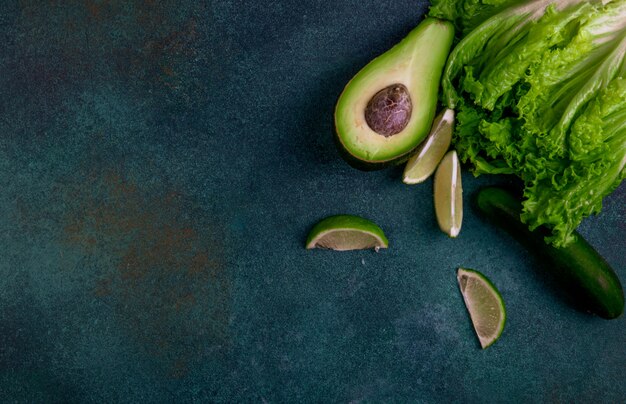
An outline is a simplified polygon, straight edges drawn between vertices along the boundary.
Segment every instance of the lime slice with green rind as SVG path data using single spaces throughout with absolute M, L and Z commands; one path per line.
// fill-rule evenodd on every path
M 406 164 L 403 176 L 403 182 L 406 184 L 415 184 L 423 182 L 434 173 L 438 165 L 450 147 L 454 122 L 454 110 L 450 109 L 445 109 L 435 118 L 429 134 Z
M 367 219 L 352 215 L 336 215 L 324 219 L 316 224 L 309 233 L 306 244 L 306 249 L 321 248 L 342 251 L 365 249 L 375 248 L 376 250 L 388 247 L 388 241 L 382 229 L 373 222 Z
M 462 185 L 460 163 L 456 151 L 450 150 L 444 157 L 439 165 L 435 174 L 434 185 L 434 203 L 436 216 L 440 229 L 451 237 L 457 237 L 461 230 L 463 215 L 462 192 Z
M 487 348 L 495 342 L 501 335 L 506 321 L 506 312 L 504 302 L 501 295 L 496 287 L 489 279 L 479 272 L 474 270 L 469 269 L 459 268 L 457 272 L 457 278 L 459 286 L 476 333 L 483 349 Z

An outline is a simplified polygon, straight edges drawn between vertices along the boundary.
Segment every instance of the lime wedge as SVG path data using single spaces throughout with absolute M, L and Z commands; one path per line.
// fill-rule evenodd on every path
M 351 215 L 335 215 L 322 220 L 313 227 L 308 236 L 306 244 L 306 249 L 321 248 L 342 251 L 375 248 L 376 250 L 388 247 L 388 241 L 380 227 L 370 220 Z
M 408 161 L 405 167 L 403 178 L 404 184 L 415 184 L 423 182 L 432 175 L 441 160 L 450 146 L 452 137 L 452 132 L 454 121 L 454 110 L 450 109 L 444 109 L 434 120 L 429 134 L 419 147 L 416 152 Z
M 457 272 L 457 278 L 459 286 L 476 333 L 483 349 L 487 348 L 499 338 L 504 328 L 506 320 L 506 311 L 502 297 L 497 289 L 491 281 L 482 274 L 475 270 L 459 268 Z
M 462 192 L 462 186 L 460 164 L 455 150 L 450 150 L 444 157 L 439 165 L 435 174 L 434 185 L 434 198 L 435 212 L 440 229 L 451 237 L 457 237 L 461 229 L 463 215 Z

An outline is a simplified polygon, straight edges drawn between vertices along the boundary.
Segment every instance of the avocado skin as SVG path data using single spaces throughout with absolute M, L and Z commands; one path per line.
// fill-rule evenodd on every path
M 370 162 L 356 158 L 356 157 L 349 153 L 343 145 L 335 128 L 335 132 L 333 137 L 337 149 L 341 157 L 352 167 L 361 171 L 375 171 L 387 168 L 405 163 L 410 157 L 413 151 L 402 156 L 400 156 L 394 159 L 381 162 Z

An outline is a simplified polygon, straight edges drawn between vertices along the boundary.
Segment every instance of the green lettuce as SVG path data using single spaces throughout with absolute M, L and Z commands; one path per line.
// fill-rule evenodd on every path
M 436 1 L 432 1 L 429 13 L 431 17 L 446 19 L 454 23 L 457 33 L 466 34 L 488 18 L 507 7 L 513 5 L 522 3 L 528 0 L 460 0 Z
M 560 247 L 573 241 L 573 231 L 586 216 L 600 212 L 603 198 L 613 191 L 625 177 L 626 145 L 626 0 L 602 1 L 562 0 L 509 1 L 467 0 L 463 1 L 433 0 L 431 9 L 438 17 L 453 20 L 460 28 L 469 30 L 451 53 L 442 80 L 442 102 L 457 111 L 454 144 L 463 162 L 472 162 L 475 174 L 517 174 L 525 183 L 522 220 L 532 229 L 543 224 L 552 229 L 552 235 L 546 241 Z M 476 15 L 489 16 L 477 24 Z

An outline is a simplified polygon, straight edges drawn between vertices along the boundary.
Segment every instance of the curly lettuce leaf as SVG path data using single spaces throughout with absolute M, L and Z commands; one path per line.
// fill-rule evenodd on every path
M 455 26 L 455 32 L 465 34 L 469 32 L 485 20 L 505 8 L 517 4 L 524 2 L 526 0 L 432 0 L 429 15 L 435 17 L 451 21 Z
M 573 231 L 585 217 L 600 211 L 603 198 L 615 189 L 625 177 L 626 144 L 626 1 L 536 0 L 514 5 L 498 12 L 476 27 L 460 41 L 451 54 L 444 73 L 442 98 L 446 106 L 457 109 L 457 122 L 454 139 L 455 146 L 462 160 L 473 164 L 475 174 L 515 174 L 525 182 L 523 220 L 531 229 L 543 224 L 552 229 L 552 236 L 546 240 L 557 246 L 565 246 L 573 240 Z M 435 10 L 442 10 L 445 0 L 432 2 Z
M 626 176 L 625 166 L 626 162 L 626 78 L 616 78 L 593 99 L 589 102 L 574 123 L 569 134 L 569 143 L 568 158 L 563 160 L 563 167 L 550 177 L 534 180 L 525 191 L 524 211 L 521 218 L 533 228 L 543 224 L 552 227 L 554 236 L 548 239 L 558 245 L 565 245 L 574 240 L 572 234 L 584 217 L 599 213 L 602 207 L 602 199 L 614 191 Z

